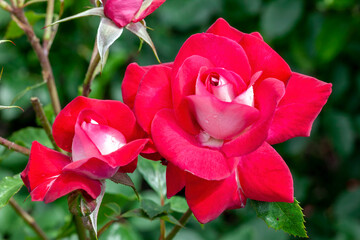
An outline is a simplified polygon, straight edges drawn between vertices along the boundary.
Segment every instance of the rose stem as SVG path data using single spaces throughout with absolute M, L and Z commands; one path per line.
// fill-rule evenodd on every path
M 72 215 L 74 216 L 75 224 L 76 229 L 78 237 L 79 240 L 86 240 L 87 238 L 86 234 L 86 230 L 84 226 L 84 224 L 81 217 L 79 216 Z
M 12 18 L 25 33 L 39 60 L 42 70 L 43 78 L 47 85 L 51 100 L 55 115 L 55 116 L 60 112 L 61 108 L 59 99 L 54 78 L 51 65 L 48 56 L 48 51 L 42 47 L 39 40 L 36 36 L 32 27 L 29 23 L 27 18 L 25 16 L 22 8 L 14 7 L 11 12 Z
M 166 229 L 165 228 L 165 221 L 162 219 L 160 219 L 160 235 L 159 240 L 165 240 Z M 161 206 L 164 206 L 164 198 L 161 194 Z
M 184 226 L 192 214 L 191 210 L 189 208 L 183 215 L 180 219 L 179 222 L 182 226 Z M 175 225 L 171 231 L 168 235 L 165 240 L 169 240 L 173 239 L 178 232 L 181 228 L 179 225 Z
M 83 86 L 82 96 L 88 97 L 91 91 L 91 84 L 96 75 L 95 72 L 98 65 L 100 61 L 100 56 L 98 52 L 97 44 L 96 40 L 95 42 L 92 55 L 88 69 L 86 73 L 84 81 Z
M 35 111 L 36 115 L 40 121 L 42 126 L 44 129 L 47 135 L 54 147 L 57 151 L 61 152 L 61 150 L 57 145 L 53 137 L 52 132 L 51 126 L 47 118 L 46 117 L 44 110 L 38 98 L 36 97 L 32 97 L 31 100 L 31 102 Z
M 26 224 L 30 226 L 37 234 L 41 239 L 46 240 L 48 239 L 46 235 L 36 222 L 34 218 L 27 213 L 24 209 L 20 207 L 16 201 L 12 198 L 9 201 L 9 203 L 20 217 L 26 222 Z
M 53 27 L 48 25 L 50 25 L 51 24 L 53 20 L 54 6 L 54 0 L 48 0 L 45 20 L 45 26 L 43 38 L 43 49 L 47 51 L 46 56 L 48 53 L 49 46 L 52 35 Z M 48 27 L 46 26 L 50 26 Z
M 30 149 L 27 148 L 19 145 L 4 138 L 0 137 L 0 144 L 9 148 L 10 149 L 23 154 L 29 156 L 30 154 Z

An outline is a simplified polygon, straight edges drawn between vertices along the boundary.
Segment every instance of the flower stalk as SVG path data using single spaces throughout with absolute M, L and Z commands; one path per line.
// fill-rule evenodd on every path
M 192 214 L 192 212 L 189 208 L 183 215 L 180 219 L 179 222 L 181 225 L 180 227 L 179 225 L 175 225 L 171 231 L 165 239 L 166 240 L 172 240 L 174 238 L 181 228 L 181 226 L 186 226 L 185 225 L 189 219 Z
M 40 121 L 42 126 L 44 129 L 49 139 L 54 147 L 57 151 L 61 152 L 61 150 L 57 145 L 53 137 L 52 132 L 51 126 L 46 116 L 43 108 L 41 104 L 39 99 L 36 97 L 32 97 L 31 100 L 31 102 L 37 117 Z
M 19 145 L 4 138 L 3 139 L 0 135 L 0 144 L 9 148 L 10 149 L 23 154 L 29 156 L 30 154 L 30 149 L 27 148 Z
M 95 42 L 92 55 L 88 69 L 84 80 L 83 87 L 82 96 L 88 97 L 91 91 L 91 84 L 97 73 L 96 74 L 96 69 L 100 61 L 100 57 L 97 46 L 97 42 L 95 40 Z
M 25 33 L 27 37 L 39 60 L 42 70 L 43 79 L 47 84 L 48 89 L 50 96 L 55 115 L 59 114 L 61 107 L 56 87 L 55 80 L 53 74 L 51 65 L 48 56 L 48 52 L 41 45 L 39 40 L 35 34 L 33 29 L 28 20 L 24 14 L 23 9 L 21 8 L 14 7 L 11 12 L 12 14 L 12 18 Z
M 30 215 L 22 208 L 18 204 L 12 197 L 9 201 L 9 203 L 11 206 L 15 211 L 25 222 L 28 225 L 33 229 L 40 238 L 41 239 L 46 240 L 48 239 L 46 235 L 36 222 L 34 218 Z

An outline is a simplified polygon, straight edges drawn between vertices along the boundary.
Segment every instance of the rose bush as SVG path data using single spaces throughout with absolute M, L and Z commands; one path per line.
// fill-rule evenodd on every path
M 311 77 L 292 72 L 287 63 L 270 47 L 265 43 L 259 33 L 245 34 L 230 26 L 224 19 L 219 19 L 204 33 L 192 35 L 182 46 L 173 63 L 142 67 L 134 63 L 128 66 L 122 86 L 123 100 L 134 112 L 139 124 L 151 138 L 154 144 L 150 144 L 145 151 L 152 154 L 158 153 L 168 161 L 167 170 L 167 194 L 169 198 L 185 187 L 185 194 L 188 204 L 195 216 L 202 224 L 214 219 L 227 209 L 244 207 L 248 198 L 261 201 L 280 202 L 294 202 L 292 174 L 283 160 L 271 146 L 297 136 L 309 136 L 312 124 L 326 102 L 331 92 L 331 85 Z
M 110 178 L 118 172 L 133 172 L 136 167 L 138 154 L 142 151 L 148 140 L 139 138 L 142 133 L 131 110 L 124 104 L 118 101 L 106 100 L 97 100 L 84 97 L 77 97 L 64 108 L 57 117 L 53 125 L 53 136 L 58 146 L 71 154 L 71 157 L 48 148 L 35 141 L 32 145 L 29 161 L 25 169 L 21 174 L 23 181 L 30 193 L 33 201 L 51 202 L 75 190 L 82 190 L 94 200 L 100 195 L 104 179 Z

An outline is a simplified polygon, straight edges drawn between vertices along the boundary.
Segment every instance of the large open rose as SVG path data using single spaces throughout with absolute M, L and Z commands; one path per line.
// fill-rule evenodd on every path
M 41 201 L 50 202 L 75 190 L 82 190 L 95 200 L 101 194 L 102 180 L 113 177 L 117 172 L 131 172 L 135 170 L 137 161 L 137 155 L 142 151 L 148 140 L 139 138 L 142 132 L 137 125 L 134 115 L 126 105 L 118 101 L 92 99 L 84 97 L 77 97 L 62 110 L 55 120 L 53 127 L 54 138 L 59 147 L 70 153 L 71 157 L 48 148 L 37 142 L 33 142 L 28 164 L 21 176 L 31 195 L 33 201 Z
M 153 66 L 143 67 L 133 64 L 128 67 L 123 84 L 123 101 L 132 108 L 140 125 L 151 137 L 158 152 L 168 161 L 167 176 L 168 197 L 172 196 L 184 187 L 187 201 L 196 218 L 203 223 L 213 220 L 225 209 L 243 207 L 247 198 L 263 201 L 293 202 L 293 184 L 291 174 L 286 164 L 270 145 L 278 143 L 297 136 L 309 136 L 312 124 L 330 95 L 331 85 L 311 77 L 292 72 L 286 62 L 271 48 L 263 40 L 259 33 L 245 34 L 233 28 L 223 19 L 219 19 L 207 32 L 191 36 L 183 45 L 173 63 Z

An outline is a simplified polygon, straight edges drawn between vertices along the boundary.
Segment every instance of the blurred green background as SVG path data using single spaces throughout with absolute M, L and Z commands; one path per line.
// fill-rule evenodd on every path
M 289 166 L 294 177 L 295 195 L 304 209 L 307 230 L 310 239 L 360 240 L 360 150 L 359 146 L 360 124 L 360 5 L 358 0 L 168 0 L 146 20 L 148 26 L 154 30 L 150 32 L 162 62 L 173 61 L 183 42 L 192 34 L 205 31 L 218 17 L 223 17 L 234 27 L 244 32 L 260 31 L 265 41 L 285 59 L 293 70 L 333 84 L 333 93 L 314 125 L 310 138 L 297 138 L 275 146 Z M 31 96 L 38 96 L 49 113 L 50 100 L 45 85 L 29 91 L 21 97 L 20 93 L 28 87 L 42 82 L 41 72 L 38 61 L 25 36 L 14 26 L 8 13 L 0 9 L 0 39 L 14 40 L 16 47 L 8 43 L 0 45 L 0 65 L 4 70 L 0 84 L 0 105 L 10 105 L 14 99 L 18 99 L 14 104 L 22 107 L 26 112 L 14 109 L 0 111 L 0 136 L 12 139 L 20 144 L 30 147 L 31 141 L 38 140 L 46 144 L 46 137 L 42 131 L 32 128 L 38 126 L 29 100 Z M 89 17 L 61 24 L 50 54 L 50 59 L 63 107 L 78 94 L 90 59 L 99 21 L 98 17 Z M 228 211 L 216 220 L 201 227 L 193 218 L 175 239 L 208 240 L 232 240 L 293 239 L 288 234 L 268 228 L 262 220 L 256 218 L 255 212 L 250 205 L 244 209 Z M 137 52 L 140 43 L 137 37 L 124 30 L 123 36 L 111 47 L 108 61 L 101 75 L 96 78 L 90 97 L 99 98 L 121 99 L 121 83 L 126 66 L 135 60 L 141 65 L 157 64 L 156 60 L 149 47 L 144 45 L 140 53 Z M 72 227 L 67 225 L 71 220 L 65 197 L 51 204 L 24 202 L 28 194 L 24 187 L 16 197 L 19 203 L 32 214 L 49 236 L 55 238 L 61 235 L 71 238 Z M 159 220 L 150 221 L 139 218 L 133 218 L 122 224 L 115 224 L 104 235 L 103 239 L 157 239 L 159 235 Z M 8 206 L 0 210 L 0 239 L 36 239 L 35 235 Z M 27 157 L 9 151 L 0 146 L 0 178 L 16 174 L 23 170 L 27 162 Z M 127 200 L 134 199 L 134 194 L 127 188 L 110 184 L 107 191 L 106 199 L 115 199 L 120 207 L 125 210 L 135 206 Z M 41 38 L 46 3 L 37 3 L 27 9 L 27 15 L 34 25 L 35 31 Z M 90 5 L 88 0 L 66 0 L 64 16 L 69 16 L 84 10 Z M 149 198 L 157 198 L 136 170 L 132 176 L 138 188 Z M 106 219 L 104 208 L 100 213 L 99 224 L 103 225 Z

